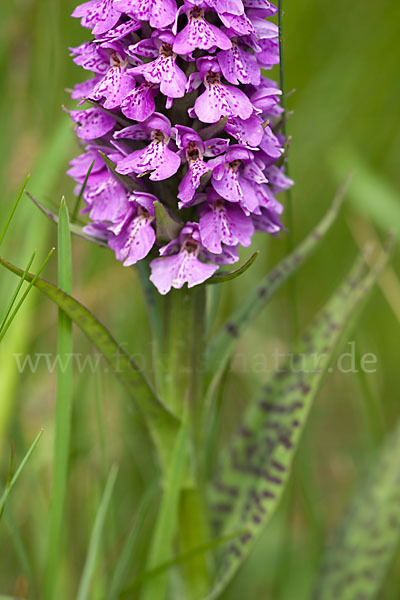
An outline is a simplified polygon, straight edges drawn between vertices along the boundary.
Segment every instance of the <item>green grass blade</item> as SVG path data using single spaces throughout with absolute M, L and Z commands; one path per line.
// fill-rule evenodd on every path
M 25 189 L 27 183 L 29 179 L 30 175 L 28 174 L 25 179 L 19 191 L 11 209 L 4 226 L 0 233 L 0 245 L 2 243 L 11 221 L 18 206 L 20 200 Z
M 225 535 L 202 544 L 189 551 L 182 553 L 152 569 L 138 575 L 136 579 L 122 591 L 121 597 L 131 596 L 134 591 L 142 582 L 152 578 L 170 569 L 175 566 L 183 564 L 195 557 L 206 553 L 217 548 L 222 545 L 239 537 L 246 534 L 248 530 L 246 529 L 241 529 L 241 530 Z
M 182 426 L 177 436 L 173 452 L 164 482 L 163 495 L 157 519 L 149 553 L 147 564 L 149 570 L 170 559 L 173 549 L 173 542 L 178 523 L 178 515 L 179 501 L 187 460 L 187 449 L 188 433 L 186 427 Z M 140 596 L 140 600 L 165 600 L 168 582 L 167 574 L 163 572 L 153 576 L 144 586 Z
M 16 521 L 10 505 L 8 504 L 5 511 L 5 519 L 9 528 L 11 542 L 14 548 L 14 551 L 18 561 L 20 571 L 23 573 L 26 578 L 28 583 L 29 595 L 29 600 L 35 600 L 36 597 L 33 572 L 30 559 L 19 529 L 19 527 Z
M 118 600 L 125 581 L 128 574 L 130 564 L 142 535 L 144 522 L 154 498 L 157 487 L 155 482 L 145 493 L 136 515 L 134 524 L 123 546 L 119 555 L 118 560 L 114 568 L 109 592 L 107 596 L 108 600 Z
M 90 597 L 90 587 L 96 565 L 96 560 L 100 546 L 102 542 L 102 535 L 107 512 L 116 480 L 118 469 L 114 464 L 110 471 L 96 517 L 90 541 L 87 555 L 82 575 L 77 594 L 76 600 L 88 600 Z
M 15 473 L 0 498 L 0 514 L 2 513 L 8 497 L 11 492 L 28 461 L 36 447 L 43 433 L 42 429 L 38 434 L 27 452 L 24 457 Z
M 78 216 L 79 209 L 80 205 L 84 192 L 85 191 L 88 179 L 93 168 L 95 163 L 95 161 L 93 161 L 90 165 L 82 185 L 81 188 L 80 192 L 77 198 L 75 206 L 71 218 L 72 222 L 75 222 Z
M 70 230 L 71 234 L 75 235 L 93 243 L 95 243 L 101 247 L 108 248 L 107 243 L 99 238 L 87 235 L 83 230 L 84 223 L 78 223 L 70 222 Z M 56 224 L 58 224 L 58 215 L 38 201 L 33 195 L 28 192 L 25 192 L 26 195 L 43 214 L 51 221 Z
M 2 341 L 13 321 L 21 308 L 29 293 L 32 288 L 37 283 L 40 274 L 43 270 L 50 258 L 54 251 L 54 248 L 50 250 L 50 251 L 46 258 L 35 275 L 30 274 L 25 271 L 19 270 L 18 276 L 30 282 L 26 289 L 13 312 L 6 323 L 2 326 L 0 334 L 0 342 Z
M 327 232 L 334 222 L 337 216 L 343 200 L 345 189 L 345 184 L 337 195 L 331 207 L 319 224 L 292 253 L 280 262 L 257 286 L 249 295 L 247 300 L 237 310 L 211 342 L 206 352 L 206 364 L 209 371 L 214 374 L 212 386 L 218 381 L 225 368 L 228 361 L 233 352 L 239 338 L 247 326 L 260 312 L 266 305 L 274 294 L 297 269 L 317 246 L 319 242 Z
M 296 355 L 289 358 L 282 369 L 273 376 L 260 395 L 247 409 L 229 448 L 222 456 L 211 498 L 214 516 L 223 532 L 247 526 L 250 532 L 225 549 L 221 562 L 221 569 L 213 590 L 207 600 L 217 598 L 229 582 L 253 546 L 260 533 L 275 512 L 289 478 L 294 457 L 313 402 L 345 328 L 354 321 L 354 315 L 360 304 L 375 282 L 387 259 L 387 254 L 379 262 L 376 268 L 365 274 L 366 268 L 363 260 L 358 261 L 347 279 L 313 322 L 299 342 Z
M 344 520 L 334 536 L 323 560 L 313 600 L 352 600 L 358 598 L 365 600 L 373 600 L 377 598 L 389 566 L 398 547 L 400 539 L 400 501 L 399 492 L 400 470 L 400 424 L 398 424 L 382 449 L 350 506 Z
M 65 501 L 67 488 L 71 422 L 73 384 L 72 353 L 73 349 L 72 332 L 72 320 L 59 308 L 58 320 L 57 381 L 54 450 L 52 488 L 50 503 L 49 526 L 47 542 L 47 555 L 44 586 L 44 599 L 51 600 L 60 592 L 57 577 L 61 556 Z M 58 283 L 60 288 L 69 294 L 72 290 L 72 260 L 68 210 L 64 199 L 62 199 L 59 212 L 58 235 Z
M 45 295 L 58 305 L 85 334 L 102 353 L 110 365 L 111 369 L 124 385 L 137 406 L 147 421 L 151 433 L 159 451 L 160 459 L 167 465 L 178 427 L 178 421 L 163 405 L 146 377 L 135 362 L 111 335 L 108 331 L 81 303 L 59 288 L 44 280 L 28 273 L 25 278 L 32 283 Z M 18 276 L 22 276 L 23 271 L 0 257 L 0 264 Z
M 20 291 L 23 284 L 26 278 L 26 274 L 28 273 L 31 266 L 36 255 L 36 251 L 34 251 L 17 286 L 13 295 L 5 312 L 5 314 L 0 324 L 0 334 L 2 330 L 12 309 Z

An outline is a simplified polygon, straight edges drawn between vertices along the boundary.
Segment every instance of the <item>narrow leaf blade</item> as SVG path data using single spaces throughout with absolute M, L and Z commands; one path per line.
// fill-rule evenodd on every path
M 215 275 L 206 281 L 206 284 L 214 284 L 223 283 L 235 279 L 241 275 L 249 269 L 259 255 L 259 251 L 255 251 L 252 255 L 243 265 L 234 271 L 229 273 L 223 273 L 219 275 Z
M 178 428 L 178 421 L 163 405 L 144 374 L 123 347 L 121 347 L 108 331 L 90 312 L 85 306 L 64 291 L 45 280 L 28 273 L 25 278 L 36 286 L 39 290 L 61 308 L 70 318 L 85 334 L 101 352 L 110 365 L 112 370 L 126 388 L 138 408 L 143 414 L 149 426 L 151 432 L 160 452 L 160 459 L 168 465 L 168 456 L 173 446 L 174 439 Z M 22 270 L 0 257 L 0 264 L 18 276 L 23 274 Z
M 206 363 L 208 371 L 213 374 L 212 386 L 218 381 L 225 368 L 228 361 L 233 352 L 239 338 L 249 324 L 267 304 L 273 295 L 297 269 L 317 246 L 334 222 L 339 212 L 343 200 L 346 184 L 344 184 L 338 193 L 331 207 L 319 224 L 292 253 L 280 262 L 257 286 L 254 291 L 250 293 L 247 299 L 238 309 L 210 343 L 206 353 Z
M 183 425 L 177 436 L 169 467 L 165 478 L 163 495 L 150 550 L 148 560 L 148 568 L 151 569 L 170 559 L 173 551 L 173 542 L 177 527 L 179 499 L 186 466 L 188 433 L 187 428 Z M 146 583 L 140 596 L 141 600 L 156 600 L 165 598 L 168 580 L 165 572 L 157 573 Z
M 77 594 L 77 600 L 88 600 L 90 597 L 90 587 L 96 564 L 96 559 L 101 542 L 104 525 L 107 512 L 116 480 L 118 468 L 114 465 L 111 469 L 98 510 L 93 528 L 86 559 L 82 575 Z
M 207 600 L 217 598 L 229 582 L 246 557 L 261 532 L 275 512 L 289 478 L 294 457 L 313 402 L 342 333 L 350 321 L 359 304 L 373 285 L 387 259 L 386 255 L 370 273 L 364 274 L 366 268 L 363 260 L 358 261 L 347 279 L 310 326 L 302 338 L 295 356 L 290 358 L 281 370 L 277 372 L 263 390 L 256 402 L 251 403 L 230 446 L 223 455 L 212 493 L 212 504 L 215 523 L 223 532 L 247 526 L 250 531 L 236 543 L 231 544 L 222 556 L 220 574 L 213 590 Z
M 27 452 L 22 460 L 20 465 L 0 498 L 0 513 L 2 512 L 6 503 L 8 497 L 11 492 L 28 461 L 36 447 L 43 433 L 42 429 L 38 434 Z
M 400 500 L 399 493 L 400 471 L 400 425 L 399 423 L 380 452 L 365 480 L 353 500 L 341 525 L 334 536 L 323 560 L 313 600 L 352 600 L 359 597 L 365 600 L 372 600 L 376 598 L 380 590 L 389 565 L 393 558 L 400 540 Z
M 54 597 L 57 587 L 57 579 L 61 553 L 65 502 L 67 486 L 70 445 L 73 384 L 72 354 L 73 350 L 72 329 L 72 320 L 63 311 L 59 309 L 58 320 L 57 366 L 57 383 L 55 421 L 54 451 L 48 534 L 47 543 L 47 554 L 44 587 L 44 598 L 48 600 Z M 70 294 L 72 290 L 72 260 L 68 210 L 63 197 L 60 207 L 58 222 L 58 283 L 60 288 Z

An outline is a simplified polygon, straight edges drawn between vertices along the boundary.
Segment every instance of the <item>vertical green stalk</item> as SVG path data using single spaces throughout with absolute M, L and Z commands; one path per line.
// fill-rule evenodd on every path
M 63 528 L 65 501 L 67 486 L 70 438 L 72 394 L 72 322 L 63 311 L 59 310 L 58 320 L 57 381 L 53 473 L 47 545 L 47 557 L 45 571 L 43 600 L 52 600 L 61 596 L 61 591 L 57 576 L 60 563 Z M 62 198 L 59 214 L 58 233 L 58 286 L 71 295 L 72 289 L 72 266 L 68 208 Z
M 176 532 L 179 553 L 185 553 L 209 540 L 204 495 L 204 487 L 199 467 L 201 450 L 199 433 L 202 421 L 201 417 L 202 395 L 202 374 L 205 322 L 205 288 L 201 286 L 193 290 L 185 289 L 171 291 L 163 302 L 163 340 L 161 358 L 155 368 L 159 369 L 160 394 L 168 409 L 182 421 L 189 434 L 186 440 L 184 452 L 189 458 L 185 473 L 180 486 L 180 493 L 176 495 L 176 509 L 178 513 Z M 185 599 L 190 600 L 205 595 L 209 588 L 209 578 L 207 561 L 204 555 L 196 555 L 181 567 L 180 573 L 185 591 Z M 164 475 L 164 493 L 166 498 L 171 485 L 167 471 Z
M 277 4 L 278 12 L 279 46 L 279 54 L 280 58 L 279 67 L 279 72 L 280 88 L 282 92 L 281 101 L 281 105 L 284 110 L 281 130 L 283 135 L 287 138 L 287 130 L 286 125 L 287 113 L 286 98 L 285 69 L 284 44 L 283 39 L 283 0 L 278 0 Z M 295 275 L 293 275 L 289 283 L 290 303 L 292 311 L 292 326 L 294 339 L 298 340 L 299 328 L 297 308 L 297 288 Z M 286 218 L 288 230 L 287 237 L 287 251 L 289 255 L 294 249 L 293 222 L 292 197 L 290 187 L 286 192 Z M 286 158 L 285 165 L 286 175 L 290 177 L 289 163 L 286 150 Z

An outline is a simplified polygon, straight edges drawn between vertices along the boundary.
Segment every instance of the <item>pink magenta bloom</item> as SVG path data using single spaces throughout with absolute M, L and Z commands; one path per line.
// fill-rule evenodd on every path
M 199 285 L 212 276 L 220 266 L 238 262 L 240 247 L 250 247 L 255 230 L 275 235 L 284 229 L 281 219 L 283 208 L 275 196 L 294 184 L 285 173 L 285 138 L 282 133 L 283 111 L 280 100 L 282 94 L 275 81 L 266 77 L 262 69 L 270 69 L 279 63 L 279 45 L 276 8 L 269 0 L 91 0 L 77 7 L 73 13 L 92 34 L 94 38 L 71 50 L 72 60 L 92 75 L 74 86 L 70 97 L 79 104 L 70 114 L 84 150 L 71 163 L 68 173 L 76 182 L 76 194 L 80 192 L 90 168 L 83 193 L 86 234 L 107 243 L 125 267 L 143 260 L 149 261 L 152 281 L 162 295 L 172 288 Z M 170 228 L 160 227 L 160 218 L 173 220 Z

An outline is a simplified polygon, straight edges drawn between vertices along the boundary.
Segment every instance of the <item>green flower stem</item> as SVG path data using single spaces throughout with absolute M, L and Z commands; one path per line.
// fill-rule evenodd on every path
M 187 451 L 189 459 L 179 498 L 177 534 L 179 545 L 179 552 L 184 553 L 190 551 L 210 539 L 210 534 L 208 530 L 203 479 L 199 471 L 200 455 L 200 432 L 203 385 L 202 369 L 204 353 L 205 311 L 205 288 L 200 286 L 193 290 L 173 290 L 165 299 L 163 305 L 163 345 L 160 363 L 155 367 L 162 372 L 156 379 L 161 382 L 160 395 L 167 408 L 180 420 L 187 423 L 190 432 Z M 198 555 L 181 566 L 181 574 L 185 590 L 185 599 L 199 598 L 209 590 L 209 570 L 205 555 Z

